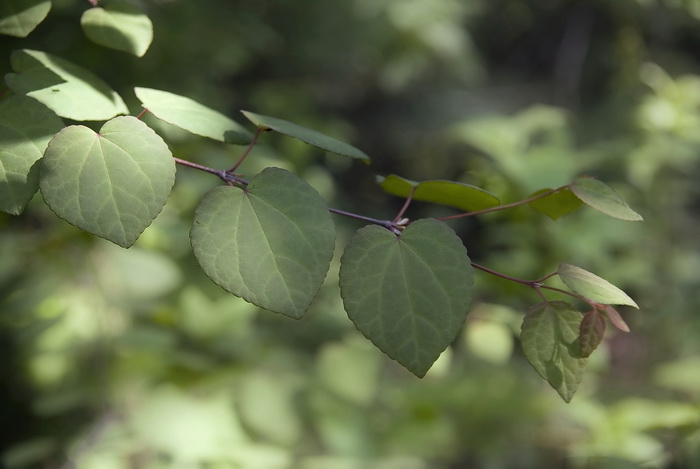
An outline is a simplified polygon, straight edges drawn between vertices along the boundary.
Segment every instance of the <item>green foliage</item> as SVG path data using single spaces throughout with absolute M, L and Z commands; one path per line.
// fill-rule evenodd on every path
M 557 270 L 557 273 L 563 282 L 574 292 L 594 301 L 604 304 L 628 305 L 638 309 L 638 305 L 628 295 L 618 288 L 601 278 L 585 270 L 575 266 L 567 264 L 560 264 Z
M 611 188 L 600 181 L 589 177 L 577 178 L 570 187 L 572 192 L 585 203 L 595 209 L 612 217 L 630 221 L 641 221 L 643 218 L 629 207 L 625 201 Z
M 472 297 L 473 272 L 465 248 L 453 231 L 441 221 L 425 219 L 414 222 L 397 236 L 384 228 L 371 226 L 360 229 L 348 245 L 341 260 L 340 283 L 343 301 L 349 317 L 360 331 L 384 352 L 418 376 L 422 378 L 438 357 L 456 337 L 466 317 Z
M 153 26 L 149 18 L 128 2 L 121 0 L 107 0 L 101 2 L 101 6 L 96 6 L 84 12 L 81 18 L 81 26 L 87 37 L 95 43 L 132 54 L 138 57 L 143 56 L 147 51 L 153 39 Z
M 2 0 L 0 3 L 0 34 L 5 34 L 18 37 L 25 37 L 30 33 L 44 20 L 51 9 L 51 0 Z

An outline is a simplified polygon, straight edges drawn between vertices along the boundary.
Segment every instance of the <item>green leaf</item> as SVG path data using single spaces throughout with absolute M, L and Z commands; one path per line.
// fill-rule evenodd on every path
M 0 33 L 17 37 L 25 37 L 39 25 L 45 18 L 48 14 L 52 5 L 50 0 L 0 0 Z
M 566 286 L 576 293 L 590 300 L 604 304 L 629 305 L 638 309 L 636 302 L 625 293 L 614 285 L 590 272 L 575 266 L 567 264 L 560 264 L 558 268 L 557 273 Z
M 335 233 L 329 210 L 316 190 L 294 174 L 280 168 L 267 168 L 252 179 L 245 190 L 229 186 L 216 187 L 207 193 L 196 210 L 190 237 L 195 255 L 205 273 L 216 283 L 228 291 L 260 307 L 299 319 L 309 307 L 324 279 L 333 256 Z
M 340 277 L 341 295 L 349 317 L 360 331 L 385 353 L 419 377 L 423 377 L 434 362 L 456 337 L 468 313 L 473 284 L 473 272 L 467 252 L 459 237 L 443 222 L 432 219 L 421 219 L 411 224 L 398 236 L 386 229 L 375 225 L 367 226 L 359 230 L 348 245 L 341 260 Z
M 63 126 L 63 122 L 50 110 L 36 100 L 22 96 L 10 96 L 0 100 L 0 210 L 15 215 L 20 214 L 39 187 L 39 165 L 35 164 L 42 156 L 50 140 Z
M 457 182 L 440 180 L 433 180 L 418 182 L 412 181 L 392 174 L 384 178 L 378 178 L 379 185 L 388 193 L 402 197 L 408 197 L 412 188 L 416 186 L 413 199 L 441 204 L 459 208 L 466 211 L 476 211 L 500 205 L 500 200 L 488 192 L 480 188 L 467 184 Z
M 584 315 L 583 319 L 580 324 L 579 333 L 580 352 L 582 357 L 588 357 L 600 344 L 604 336 L 606 325 L 605 320 L 601 313 L 598 310 L 594 309 Z
M 589 206 L 612 217 L 628 221 L 642 221 L 643 217 L 630 208 L 621 196 L 606 184 L 596 179 L 589 177 L 579 177 L 569 187 L 576 196 Z
M 603 309 L 605 311 L 606 315 L 614 327 L 624 332 L 631 332 L 629 327 L 616 309 L 609 305 L 605 305 Z
M 16 94 L 25 94 L 43 103 L 61 117 L 80 121 L 93 120 L 106 120 L 120 114 L 127 114 L 128 110 L 121 97 L 99 78 L 87 70 L 63 59 L 43 52 L 25 49 L 14 51 L 11 56 L 11 63 L 15 74 L 7 74 L 5 78 L 7 84 Z
M 554 301 L 537 305 L 528 312 L 523 321 L 521 331 L 521 342 L 526 358 L 535 369 L 560 395 L 566 402 L 570 402 L 580 383 L 587 359 L 582 356 L 578 339 L 582 315 L 567 303 L 560 301 Z
M 243 127 L 231 119 L 216 111 L 202 105 L 188 98 L 160 90 L 145 88 L 135 88 L 135 94 L 146 109 L 160 119 L 183 129 L 191 133 L 223 142 L 234 144 L 249 144 L 253 136 Z
M 81 18 L 81 25 L 84 32 L 90 40 L 100 45 L 119 50 L 141 57 L 146 53 L 153 39 L 153 26 L 149 18 L 137 8 L 122 0 L 101 0 L 100 5 L 85 11 Z
M 369 161 L 369 157 L 362 151 L 346 143 L 340 141 L 314 130 L 277 118 L 261 115 L 246 111 L 241 111 L 246 117 L 259 128 L 265 130 L 272 130 L 300 140 L 306 143 L 336 154 Z
M 582 206 L 583 202 L 569 189 L 562 189 L 558 191 L 531 202 L 529 206 L 542 213 L 554 220 L 578 210 Z M 531 197 L 539 195 L 549 191 L 551 189 L 543 189 L 532 194 Z
M 69 126 L 58 133 L 50 142 L 42 162 L 40 188 L 46 202 L 58 216 L 86 231 L 109 240 L 123 247 L 131 246 L 162 209 L 174 184 L 175 164 L 168 147 L 158 135 L 141 121 L 133 117 L 118 117 L 106 122 L 98 134 L 85 126 Z

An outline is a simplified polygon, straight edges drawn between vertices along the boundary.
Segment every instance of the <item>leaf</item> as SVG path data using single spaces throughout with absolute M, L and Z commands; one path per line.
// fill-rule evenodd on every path
M 526 358 L 535 369 L 560 395 L 566 402 L 570 402 L 580 383 L 587 359 L 582 356 L 578 339 L 582 315 L 567 303 L 559 301 L 538 304 L 528 312 L 524 319 L 521 329 L 521 342 Z
M 100 45 L 119 50 L 141 57 L 146 53 L 153 39 L 153 26 L 149 18 L 137 8 L 122 0 L 101 0 L 100 5 L 85 11 L 81 18 L 81 25 L 84 32 L 90 40 Z
M 164 91 L 146 88 L 135 88 L 136 95 L 146 109 L 160 119 L 183 129 L 191 133 L 227 143 L 236 144 L 247 144 L 251 142 L 252 136 L 247 130 L 237 123 L 224 115 L 200 104 L 188 98 Z
M 379 185 L 388 193 L 402 197 L 408 197 L 412 188 L 417 187 L 412 198 L 416 200 L 427 201 L 459 208 L 466 211 L 476 211 L 500 205 L 500 200 L 488 192 L 475 186 L 453 181 L 433 180 L 418 182 L 412 181 L 390 173 L 386 178 L 378 178 Z
M 601 313 L 598 310 L 594 309 L 584 315 L 583 319 L 580 324 L 579 333 L 580 352 L 582 357 L 588 357 L 599 345 L 603 339 L 606 326 L 605 321 Z
M 578 210 L 583 204 L 581 200 L 569 189 L 562 189 L 558 191 L 531 202 L 529 206 L 542 213 L 554 220 Z M 550 191 L 550 189 L 543 189 L 534 193 L 531 197 Z
M 605 311 L 606 315 L 612 324 L 618 329 L 624 332 L 630 332 L 630 329 L 619 313 L 616 309 L 609 305 L 605 305 L 603 309 Z
M 579 177 L 569 187 L 574 194 L 585 203 L 591 207 L 614 218 L 630 221 L 642 221 L 643 217 L 630 208 L 621 196 L 606 184 L 596 179 L 589 177 Z
M 168 147 L 158 135 L 141 121 L 133 117 L 118 117 L 106 122 L 98 134 L 85 126 L 69 126 L 58 133 L 50 142 L 42 162 L 40 178 L 40 188 L 46 202 L 57 215 L 80 228 L 126 248 L 131 246 L 162 209 L 174 184 L 175 164 Z
M 456 337 L 468 313 L 473 284 L 473 272 L 467 252 L 459 237 L 443 222 L 432 219 L 422 219 L 411 224 L 398 236 L 384 228 L 374 225 L 359 229 L 347 247 L 341 260 L 340 277 L 341 295 L 348 315 L 358 329 L 381 350 L 419 377 L 423 377 L 435 361 Z
M 316 131 L 281 119 L 257 114 L 247 111 L 241 111 L 246 117 L 259 128 L 265 130 L 272 130 L 300 140 L 306 143 L 336 154 L 364 160 L 368 162 L 370 158 L 362 151 L 346 143 L 340 141 Z
M 105 83 L 91 72 L 68 61 L 47 53 L 27 49 L 14 51 L 11 56 L 12 67 L 16 74 L 7 74 L 5 78 L 7 84 L 16 94 L 24 94 L 41 102 L 62 117 L 80 121 L 93 120 L 106 120 L 120 114 L 127 114 L 128 110 L 120 96 Z
M 0 0 L 0 33 L 17 37 L 25 37 L 35 29 L 46 17 L 51 9 L 52 4 L 50 0 Z
M 575 266 L 567 264 L 560 264 L 558 268 L 557 273 L 566 286 L 576 293 L 583 296 L 588 299 L 599 303 L 606 304 L 627 305 L 639 308 L 635 301 L 624 292 L 612 284 L 590 272 Z
M 15 215 L 22 213 L 27 204 L 39 188 L 39 165 L 35 163 L 41 158 L 52 136 L 63 128 L 63 122 L 50 110 L 36 100 L 22 96 L 10 96 L 0 100 L 0 210 Z
M 195 255 L 204 272 L 216 283 L 228 291 L 260 307 L 295 318 L 300 318 L 309 307 L 324 279 L 333 256 L 335 233 L 329 210 L 320 195 L 302 179 L 286 170 L 275 168 L 267 168 L 252 179 L 245 190 L 229 186 L 216 187 L 206 194 L 196 210 L 190 237 Z

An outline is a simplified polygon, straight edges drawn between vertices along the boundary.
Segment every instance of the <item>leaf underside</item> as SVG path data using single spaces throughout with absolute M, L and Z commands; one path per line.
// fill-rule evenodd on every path
M 600 344 L 604 336 L 606 325 L 603 315 L 598 310 L 594 309 L 585 314 L 581 323 L 579 336 L 580 348 L 582 357 L 588 357 Z
M 228 291 L 260 307 L 295 318 L 300 318 L 308 308 L 325 278 L 333 255 L 335 235 L 333 223 L 328 208 L 319 194 L 303 180 L 294 174 L 280 168 L 267 168 L 251 179 L 245 190 L 229 186 L 216 187 L 207 193 L 196 210 L 191 233 L 191 240 L 195 255 L 204 272 L 216 283 Z
M 411 224 L 398 236 L 384 228 L 374 225 L 359 229 L 349 244 L 341 260 L 340 277 L 341 295 L 349 317 L 360 331 L 385 353 L 419 377 L 423 377 L 434 362 L 456 337 L 468 313 L 473 285 L 473 272 L 467 252 L 459 237 L 443 222 L 432 219 L 422 219 Z
M 521 342 L 526 358 L 535 369 L 560 395 L 566 402 L 570 402 L 580 383 L 587 360 L 582 356 L 578 339 L 582 315 L 570 305 L 561 301 L 554 301 L 537 305 L 526 315 L 522 324 L 521 337 Z
M 133 117 L 118 117 L 106 122 L 98 134 L 85 126 L 70 126 L 63 129 L 50 141 L 41 165 L 40 188 L 46 202 L 58 216 L 86 231 L 109 240 L 123 247 L 130 247 L 144 230 L 161 211 L 169 195 L 175 179 L 175 163 L 167 146 L 158 135 L 141 121 Z
M 638 308 L 637 303 L 623 291 L 609 282 L 594 274 L 578 267 L 568 264 L 560 264 L 558 268 L 557 273 L 566 286 L 576 293 L 596 302 L 603 304 L 607 304 L 626 305 Z
M 623 198 L 607 185 L 599 180 L 589 177 L 578 177 L 569 187 L 574 194 L 586 204 L 595 209 L 612 217 L 628 221 L 643 221 L 642 216 L 630 208 Z

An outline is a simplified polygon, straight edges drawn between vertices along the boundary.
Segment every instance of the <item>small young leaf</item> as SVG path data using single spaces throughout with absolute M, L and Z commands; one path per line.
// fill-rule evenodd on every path
M 261 115 L 246 111 L 242 111 L 246 118 L 263 130 L 272 130 L 300 140 L 306 143 L 336 154 L 369 161 L 369 157 L 362 151 L 346 143 L 340 141 L 314 130 L 277 118 Z
M 325 278 L 333 255 L 335 234 L 334 227 L 328 208 L 318 192 L 293 173 L 277 168 L 267 168 L 251 179 L 245 190 L 228 186 L 220 186 L 208 191 L 196 210 L 190 236 L 195 255 L 204 272 L 216 283 L 228 291 L 260 307 L 294 318 L 300 318 L 308 308 Z
M 358 329 L 381 350 L 419 377 L 423 377 L 435 361 L 456 337 L 468 313 L 473 283 L 473 272 L 467 252 L 459 237 L 445 223 L 432 219 L 421 219 L 411 224 L 398 236 L 386 229 L 375 225 L 367 226 L 359 230 L 348 245 L 341 260 L 340 277 L 341 295 L 348 315 Z
M 596 179 L 589 177 L 579 177 L 569 186 L 572 192 L 585 203 L 591 207 L 614 218 L 630 221 L 642 221 L 643 217 L 630 208 L 621 196 L 606 184 Z
M 149 18 L 137 8 L 122 0 L 101 0 L 99 5 L 84 12 L 81 18 L 81 26 L 86 36 L 94 42 L 100 45 L 119 50 L 141 57 L 146 53 L 153 39 L 153 26 Z
M 249 144 L 253 136 L 248 131 L 236 122 L 216 111 L 204 106 L 189 98 L 164 91 L 146 88 L 135 88 L 135 93 L 145 108 L 159 119 L 183 129 L 191 133 L 227 143 L 236 144 Z
M 42 157 L 50 139 L 63 127 L 63 122 L 50 110 L 36 100 L 22 96 L 11 96 L 0 99 L 0 210 L 16 215 L 20 214 L 39 187 L 39 165 L 35 163 Z
M 616 309 L 609 305 L 605 305 L 603 309 L 605 311 L 606 315 L 612 324 L 618 329 L 624 332 L 630 332 L 630 329 L 619 313 Z
M 109 119 L 120 114 L 127 114 L 128 110 L 121 97 L 105 83 L 91 72 L 70 62 L 44 52 L 29 50 L 17 50 L 12 53 L 11 58 L 12 67 L 16 74 L 7 74 L 5 78 L 7 84 L 16 94 L 24 94 L 41 102 L 62 117 L 80 121 Z
M 573 292 L 583 296 L 588 299 L 599 303 L 606 304 L 627 305 L 632 306 L 638 309 L 637 303 L 625 293 L 614 285 L 590 272 L 575 266 L 567 264 L 560 264 L 558 268 L 557 273 L 566 286 L 570 288 Z
M 580 383 L 587 359 L 582 356 L 578 339 L 582 315 L 567 303 L 560 301 L 554 301 L 540 304 L 531 309 L 525 317 L 521 329 L 521 342 L 526 358 L 535 369 L 560 395 L 566 402 L 570 402 Z
M 476 211 L 500 205 L 500 200 L 485 190 L 471 185 L 452 181 L 434 180 L 415 182 L 392 174 L 384 178 L 378 178 L 379 185 L 388 193 L 402 197 L 408 197 L 412 188 L 417 187 L 412 198 L 416 200 L 427 201 L 459 208 L 466 211 Z
M 536 210 L 554 220 L 578 210 L 582 206 L 583 202 L 577 197 L 573 193 L 570 189 L 563 189 L 543 197 L 534 201 L 530 202 L 530 206 Z M 532 194 L 534 196 L 547 192 L 550 189 L 543 189 Z
M 603 339 L 606 326 L 605 321 L 601 313 L 598 310 L 594 309 L 584 315 L 580 325 L 579 334 L 580 349 L 582 357 L 588 357 L 599 345 Z
M 86 231 L 109 240 L 123 247 L 130 247 L 144 230 L 161 211 L 170 193 L 175 177 L 175 163 L 165 142 L 143 122 L 133 117 L 118 117 L 106 122 L 98 134 L 85 126 L 70 126 L 63 129 L 50 141 L 41 165 L 40 188 L 45 201 L 58 216 Z
M 17 37 L 25 37 L 39 25 L 45 18 L 49 12 L 52 4 L 50 0 L 0 0 L 0 33 Z

